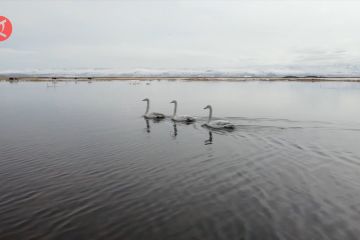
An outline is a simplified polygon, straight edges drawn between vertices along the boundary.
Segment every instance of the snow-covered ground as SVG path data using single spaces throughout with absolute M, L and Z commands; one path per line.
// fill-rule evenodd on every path
M 178 69 L 142 69 L 128 70 L 109 68 L 70 69 L 38 69 L 16 70 L 4 70 L 0 71 L 0 76 L 21 76 L 50 77 L 54 76 L 73 77 L 221 77 L 283 77 L 290 76 L 303 77 L 310 76 L 333 77 L 360 77 L 360 66 L 355 66 L 351 65 L 347 66 L 342 65 L 340 66 L 331 66 L 309 67 L 305 67 L 301 69 L 297 67 L 275 67 L 251 68 L 208 70 Z

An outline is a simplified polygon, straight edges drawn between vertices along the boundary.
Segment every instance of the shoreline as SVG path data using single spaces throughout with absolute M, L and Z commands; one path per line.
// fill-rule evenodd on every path
M 115 77 L 117 76 L 105 77 L 98 76 L 90 77 L 81 77 L 59 76 L 54 77 L 44 76 L 24 76 L 20 77 L 0 76 L 0 81 L 11 82 L 45 82 L 58 81 L 62 82 L 69 81 L 110 81 L 152 81 L 156 80 L 179 81 L 177 80 L 186 81 L 216 81 L 237 82 L 254 81 L 277 82 L 342 82 L 356 82 L 360 83 L 360 77 Z

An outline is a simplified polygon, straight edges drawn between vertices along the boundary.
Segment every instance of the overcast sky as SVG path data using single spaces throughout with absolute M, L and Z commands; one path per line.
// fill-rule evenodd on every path
M 241 67 L 258 68 L 269 66 L 336 66 L 341 67 L 345 65 L 355 66 L 360 64 L 360 1 L 204 1 L 200 0 L 188 1 L 70 1 L 13 1 L 1 1 L 0 14 L 12 19 L 14 31 L 11 39 L 0 43 L 0 70 L 18 69 L 69 68 L 110 68 L 127 69 L 144 68 L 167 69 L 232 69 Z

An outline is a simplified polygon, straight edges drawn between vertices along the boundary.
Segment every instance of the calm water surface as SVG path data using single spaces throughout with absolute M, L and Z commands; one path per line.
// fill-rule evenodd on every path
M 125 81 L 124 82 L 58 83 L 55 88 L 49 83 L 0 83 L 0 239 L 227 239 L 305 239 L 360 239 L 360 84 L 353 83 L 221 82 L 177 82 L 157 81 L 147 82 Z M 178 112 L 198 116 L 198 122 L 190 125 L 174 124 L 168 120 L 146 122 L 141 116 L 145 110 L 145 103 L 140 100 L 146 97 L 151 99 L 151 110 L 171 114 L 172 106 L 169 102 L 176 98 L 179 102 Z M 215 118 L 231 120 L 237 125 L 234 131 L 211 131 L 201 126 L 206 120 L 207 112 L 202 108 L 208 104 L 213 104 Z

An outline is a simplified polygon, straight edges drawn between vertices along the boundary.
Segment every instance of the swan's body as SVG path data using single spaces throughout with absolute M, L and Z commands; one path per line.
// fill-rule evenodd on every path
M 146 98 L 141 101 L 146 101 L 147 103 L 146 111 L 143 116 L 144 118 L 149 119 L 161 119 L 165 118 L 165 115 L 161 113 L 157 113 L 155 112 L 149 113 L 150 105 L 150 100 L 147 98 Z
M 196 121 L 197 120 L 193 117 L 185 115 L 179 116 L 176 115 L 177 111 L 177 102 L 178 101 L 174 100 L 171 102 L 169 103 L 174 103 L 174 110 L 173 115 L 171 119 L 176 122 L 186 122 L 188 123 Z
M 204 108 L 205 109 L 209 109 L 209 117 L 207 123 L 204 124 L 204 126 L 216 129 L 231 129 L 235 128 L 235 125 L 232 123 L 228 121 L 224 120 L 218 120 L 212 121 L 212 107 L 209 105 Z
M 235 127 L 231 122 L 223 120 L 217 120 L 204 124 L 207 126 L 213 128 L 224 128 L 233 129 Z
M 144 117 L 148 119 L 161 119 L 165 118 L 165 115 L 161 113 L 151 112 L 153 113 L 144 114 Z

